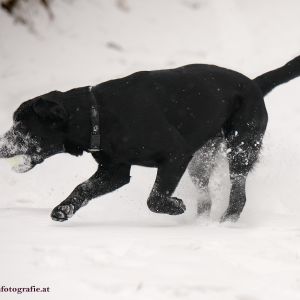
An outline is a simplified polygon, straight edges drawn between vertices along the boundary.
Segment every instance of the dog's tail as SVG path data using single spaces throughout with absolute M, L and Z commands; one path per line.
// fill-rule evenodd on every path
M 283 66 L 279 68 L 263 74 L 255 78 L 254 80 L 256 83 L 260 88 L 264 96 L 269 93 L 272 89 L 279 85 L 287 82 L 299 76 L 300 76 L 300 56 L 297 56 L 297 57 L 290 61 L 286 64 Z

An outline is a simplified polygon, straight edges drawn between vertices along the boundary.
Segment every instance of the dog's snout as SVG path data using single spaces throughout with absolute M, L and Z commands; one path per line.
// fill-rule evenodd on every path
M 0 137 L 0 158 L 8 158 L 21 154 L 23 154 L 22 148 L 24 147 L 24 141 L 20 133 L 19 133 L 14 129 L 16 128 L 12 128 Z
M 9 133 L 7 133 L 0 137 L 0 158 L 7 158 L 11 157 L 15 155 L 14 152 L 13 141 L 11 137 L 12 135 Z

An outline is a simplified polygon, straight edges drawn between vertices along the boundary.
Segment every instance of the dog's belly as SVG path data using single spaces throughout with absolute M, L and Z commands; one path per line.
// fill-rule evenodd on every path
M 133 160 L 132 165 L 142 166 L 145 167 L 156 168 L 160 165 L 159 164 L 157 161 L 153 160 L 136 160 L 138 161 L 134 161 Z

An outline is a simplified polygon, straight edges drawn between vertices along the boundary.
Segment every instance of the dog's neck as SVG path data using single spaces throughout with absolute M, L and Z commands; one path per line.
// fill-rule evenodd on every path
M 69 114 L 69 120 L 64 143 L 64 147 L 66 152 L 76 156 L 81 155 L 85 151 L 89 152 L 91 147 L 91 133 L 93 132 L 93 128 L 91 120 L 91 111 L 92 103 L 95 103 L 97 100 L 95 96 L 94 101 L 91 101 L 90 87 L 81 87 L 66 92 L 62 100 L 65 107 Z M 99 134 L 99 128 L 97 132 Z

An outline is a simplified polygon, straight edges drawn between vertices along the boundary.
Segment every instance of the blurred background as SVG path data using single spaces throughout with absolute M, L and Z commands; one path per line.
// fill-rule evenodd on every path
M 248 201 L 238 225 L 232 225 L 237 231 L 218 225 L 217 221 L 228 203 L 227 165 L 223 160 L 211 183 L 214 204 L 211 218 L 194 222 L 197 192 L 186 174 L 175 194 L 184 199 L 188 209 L 184 215 L 176 217 L 154 215 L 146 208 L 146 200 L 157 170 L 138 167 L 132 168 L 132 183 L 114 193 L 93 201 L 67 224 L 53 224 L 49 217 L 52 208 L 64 199 L 76 185 L 90 176 L 97 167 L 89 155 L 77 158 L 66 155 L 54 156 L 27 174 L 14 174 L 5 160 L 0 162 L 1 198 L 1 231 L 7 245 L 0 250 L 7 272 L 2 281 L 10 280 L 24 286 L 23 270 L 16 276 L 18 267 L 31 270 L 31 283 L 38 277 L 53 284 L 62 293 L 68 293 L 61 281 L 67 276 L 79 295 L 100 295 L 119 299 L 137 297 L 147 281 L 153 285 L 143 293 L 143 299 L 183 297 L 193 299 L 205 292 L 205 287 L 188 288 L 190 280 L 206 282 L 206 299 L 228 299 L 251 300 L 261 293 L 267 297 L 293 299 L 299 296 L 299 269 L 293 269 L 292 265 L 299 264 L 300 210 L 299 188 L 300 146 L 300 78 L 277 88 L 265 98 L 269 116 L 269 123 L 260 162 L 249 177 L 247 188 Z M 3 134 L 11 125 L 13 112 L 23 101 L 52 90 L 64 91 L 76 87 L 95 84 L 142 70 L 171 68 L 191 63 L 215 64 L 238 71 L 252 78 L 280 66 L 300 54 L 300 2 L 296 0 L 102 0 L 1 0 L 0 19 L 0 129 Z M 175 254 L 184 257 L 197 248 L 198 258 L 178 265 L 175 257 L 169 262 L 173 267 L 168 267 L 160 275 L 150 273 L 151 267 L 142 263 L 150 258 L 152 266 L 163 266 L 169 250 L 177 245 L 177 234 L 189 248 Z M 105 281 L 105 288 L 96 280 L 91 283 L 84 275 L 74 278 L 78 271 L 66 257 L 73 251 L 80 267 Z M 170 290 L 169 277 L 177 283 L 178 290 Z M 294 274 L 284 279 L 275 270 Z M 257 275 L 263 273 L 262 269 L 269 270 L 262 282 Z M 140 248 L 131 248 L 133 235 Z M 221 260 L 219 250 L 230 247 Z M 236 281 L 246 293 L 236 291 Z M 97 238 L 102 239 L 103 245 L 93 244 Z M 264 248 L 275 254 L 267 258 Z M 247 263 L 250 259 L 255 267 L 249 269 Z M 296 257 L 293 262 L 285 261 L 286 257 Z M 161 242 L 162 248 L 150 248 Z M 16 262 L 12 265 L 5 263 L 11 259 Z M 109 273 L 101 272 L 104 264 Z M 119 274 L 121 268 L 129 277 Z M 27 255 L 24 262 L 20 250 Z M 113 245 L 107 251 L 104 244 Z M 144 240 L 147 235 L 153 243 Z M 154 276 L 140 275 L 148 272 Z M 109 269 L 110 263 L 117 269 Z M 82 242 L 90 247 L 87 251 Z M 280 236 L 273 237 L 274 231 Z

